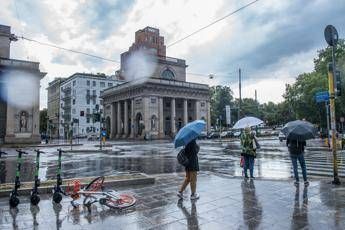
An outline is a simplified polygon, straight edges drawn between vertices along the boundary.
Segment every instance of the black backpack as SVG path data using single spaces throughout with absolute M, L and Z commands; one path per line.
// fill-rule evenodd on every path
M 186 155 L 185 149 L 184 148 L 180 150 L 177 156 L 178 163 L 184 166 L 184 167 L 188 166 L 189 162 L 189 160 Z

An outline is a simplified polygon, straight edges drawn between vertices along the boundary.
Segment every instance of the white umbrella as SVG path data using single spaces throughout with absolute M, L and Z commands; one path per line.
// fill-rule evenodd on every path
M 233 127 L 235 129 L 242 129 L 246 127 L 249 127 L 256 126 L 263 123 L 263 121 L 255 117 L 247 116 L 249 117 L 245 117 L 237 121 Z

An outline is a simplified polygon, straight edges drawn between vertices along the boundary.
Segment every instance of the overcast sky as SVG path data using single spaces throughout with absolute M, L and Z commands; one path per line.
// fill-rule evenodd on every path
M 345 34 L 345 0 L 261 0 L 232 16 L 167 49 L 167 56 L 185 59 L 188 65 L 187 73 L 207 74 L 212 73 L 216 76 L 212 81 L 204 76 L 188 74 L 187 80 L 200 83 L 230 85 L 237 97 L 238 93 L 238 68 L 242 68 L 243 78 L 243 97 L 254 97 L 254 89 L 258 90 L 258 101 L 263 102 L 281 102 L 286 83 L 292 83 L 298 74 L 313 71 L 313 60 L 318 50 L 327 47 L 322 34 L 326 25 L 332 24 L 337 28 L 341 39 Z M 231 1 L 223 0 L 117 0 L 54 0 L 15 0 L 1 0 L 0 15 L 0 24 L 12 26 L 12 32 L 18 35 L 101 56 L 119 61 L 121 52 L 127 51 L 129 46 L 134 42 L 134 32 L 147 26 L 159 28 L 161 35 L 165 37 L 165 43 L 170 44 L 196 30 L 252 1 L 244 0 Z M 41 83 L 41 108 L 46 107 L 47 99 L 46 86 L 56 77 L 67 77 L 76 72 L 103 72 L 110 75 L 119 68 L 119 64 L 99 60 L 85 56 L 43 46 L 28 41 L 20 40 L 11 44 L 11 58 L 35 61 L 39 61 L 41 70 L 48 73 Z

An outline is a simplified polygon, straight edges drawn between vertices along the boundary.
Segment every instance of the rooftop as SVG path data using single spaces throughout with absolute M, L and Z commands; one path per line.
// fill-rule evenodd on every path
M 0 56 L 0 66 L 2 66 L 10 68 L 30 69 L 39 71 L 39 62 L 34 62 L 21 60 L 13 59 L 1 58 Z

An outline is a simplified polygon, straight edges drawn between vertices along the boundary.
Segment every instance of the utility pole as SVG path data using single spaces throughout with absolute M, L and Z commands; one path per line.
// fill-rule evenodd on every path
M 334 179 L 331 183 L 338 185 L 340 184 L 340 182 L 338 174 L 337 155 L 336 134 L 336 129 L 335 106 L 335 92 L 334 87 L 335 89 L 334 78 L 336 69 L 335 62 L 335 48 L 337 44 L 338 40 L 338 35 L 337 31 L 335 27 L 331 25 L 328 25 L 325 29 L 324 33 L 326 42 L 332 47 L 332 63 L 329 63 L 328 68 L 328 80 L 329 86 L 330 114 L 331 121 L 332 137 L 332 142 L 333 164 L 333 171 Z
M 257 90 L 255 88 L 255 101 L 257 104 Z
M 330 126 L 329 122 L 330 124 L 329 119 L 330 121 L 329 117 L 330 113 L 329 112 L 329 105 L 327 101 L 325 101 L 326 110 L 327 126 L 327 141 L 329 149 L 330 147 L 330 141 L 329 134 Z
M 241 68 L 239 68 L 239 100 L 238 115 L 238 121 L 241 117 Z

